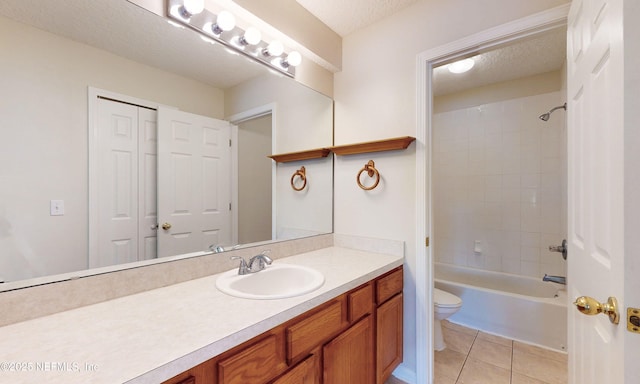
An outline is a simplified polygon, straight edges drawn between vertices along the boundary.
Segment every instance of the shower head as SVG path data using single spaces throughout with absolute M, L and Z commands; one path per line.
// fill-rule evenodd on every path
M 549 120 L 551 113 L 558 109 L 562 109 L 566 110 L 567 109 L 567 105 L 565 102 L 562 106 L 558 106 L 553 108 L 547 113 L 545 113 L 539 116 L 540 119 L 546 122 L 547 121 Z

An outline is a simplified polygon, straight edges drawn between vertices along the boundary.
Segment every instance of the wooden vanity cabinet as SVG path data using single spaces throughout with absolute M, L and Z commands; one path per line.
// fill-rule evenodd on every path
M 258 336 L 167 381 L 163 384 L 373 384 L 383 384 L 402 360 L 402 303 L 403 271 L 401 267 L 356 288 Z

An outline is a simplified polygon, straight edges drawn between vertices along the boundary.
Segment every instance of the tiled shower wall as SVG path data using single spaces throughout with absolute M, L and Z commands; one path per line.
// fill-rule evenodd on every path
M 547 123 L 537 117 L 563 102 L 559 91 L 435 114 L 433 119 L 433 202 L 435 261 L 475 268 L 538 277 L 548 274 L 565 276 L 566 264 L 559 253 L 548 252 L 548 245 L 559 245 L 566 236 L 566 115 L 564 110 L 556 110 Z

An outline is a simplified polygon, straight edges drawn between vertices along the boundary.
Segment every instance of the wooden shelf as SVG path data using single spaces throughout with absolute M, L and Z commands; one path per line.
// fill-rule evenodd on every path
M 337 155 L 348 155 L 366 153 L 384 151 L 406 149 L 416 138 L 409 136 L 401 137 L 375 141 L 352 144 L 330 147 L 329 149 Z
M 318 148 L 320 149 L 315 149 L 304 151 L 287 153 L 283 154 L 277 154 L 269 156 L 268 157 L 279 163 L 283 163 L 303 160 L 316 159 L 326 157 L 332 151 L 328 148 Z

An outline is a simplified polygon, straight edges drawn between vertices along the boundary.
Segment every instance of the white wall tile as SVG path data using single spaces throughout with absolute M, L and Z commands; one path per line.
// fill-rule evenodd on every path
M 564 179 L 566 172 L 566 131 L 563 118 L 543 123 L 537 117 L 559 103 L 560 92 L 546 94 L 494 103 L 434 115 L 434 167 L 434 241 L 437 260 L 470 267 L 540 277 L 545 273 L 562 275 L 566 270 L 566 264 L 559 254 L 549 252 L 547 246 L 560 244 L 566 225 L 566 183 Z M 481 241 L 482 252 L 478 255 L 472 251 L 475 239 Z

